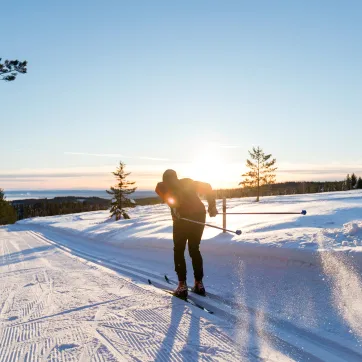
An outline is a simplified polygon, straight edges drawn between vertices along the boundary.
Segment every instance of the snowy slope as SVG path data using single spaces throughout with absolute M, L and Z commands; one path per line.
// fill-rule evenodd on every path
M 132 220 L 109 221 L 107 212 L 96 212 L 25 220 L 7 228 L 0 229 L 0 248 L 4 257 L 0 271 L 3 282 L 0 303 L 2 316 L 0 320 L 1 346 L 11 340 L 8 329 L 27 320 L 24 313 L 14 307 L 18 298 L 30 298 L 30 303 L 40 304 L 28 296 L 28 284 L 40 277 L 38 272 L 22 273 L 23 269 L 52 273 L 52 281 L 61 279 L 55 289 L 59 302 L 54 313 L 63 316 L 73 326 L 73 308 L 82 310 L 77 320 L 96 319 L 88 315 L 97 308 L 82 309 L 90 295 L 96 295 L 96 300 L 104 300 L 99 296 L 104 285 L 110 285 L 120 278 L 127 292 L 135 290 L 132 284 L 142 289 L 139 296 L 130 297 L 136 309 L 142 311 L 144 307 L 168 317 L 163 317 L 164 329 L 173 328 L 171 333 L 156 331 L 156 325 L 148 325 L 152 335 L 143 346 L 119 333 L 108 344 L 97 335 L 92 342 L 71 342 L 73 333 L 69 333 L 66 341 L 50 332 L 42 333 L 49 339 L 56 338 L 64 344 L 76 344 L 78 349 L 68 348 L 75 361 L 93 343 L 106 353 L 105 360 L 126 355 L 132 360 L 164 360 L 156 355 L 160 344 L 166 352 L 165 359 L 208 360 L 232 360 L 231 355 L 243 360 L 289 360 L 362 361 L 362 282 L 361 278 L 362 232 L 362 193 L 358 191 L 288 196 L 264 198 L 258 205 L 248 199 L 227 200 L 229 211 L 308 211 L 307 216 L 296 215 L 228 216 L 228 228 L 244 230 L 241 236 L 225 234 L 210 228 L 205 230 L 202 246 L 205 264 L 205 284 L 212 297 L 198 301 L 216 312 L 214 316 L 162 294 L 146 283 L 148 278 L 165 287 L 164 274 L 174 279 L 172 251 L 172 227 L 168 208 L 163 205 L 136 208 L 131 210 Z M 123 299 L 106 308 L 105 316 L 120 323 L 125 314 L 107 314 L 111 308 L 123 308 Z M 133 330 L 143 327 L 144 323 L 134 319 L 125 312 Z M 75 260 L 91 270 L 73 272 Z M 52 315 L 46 308 L 52 308 L 47 298 L 45 311 L 38 312 L 41 317 Z M 67 300 L 76 294 L 80 302 L 69 306 Z M 184 315 L 197 315 L 197 321 L 190 319 L 184 323 Z M 222 216 L 207 221 L 220 225 Z M 13 341 L 11 347 L 5 347 L 3 354 L 18 346 Z M 180 303 L 181 310 L 174 315 L 174 305 Z M 80 286 L 89 287 L 89 291 L 76 291 Z M 122 292 L 113 292 L 115 298 L 122 298 Z M 137 349 L 137 353 L 131 355 L 130 346 Z M 38 348 L 44 344 L 52 342 L 39 341 Z M 149 345 L 152 354 L 144 354 Z M 96 352 L 94 360 L 103 360 Z M 192 284 L 192 272 L 187 278 Z M 97 323 L 93 322 L 92 328 L 99 328 Z M 50 269 L 54 265 L 59 265 L 55 271 Z M 127 296 L 124 308 L 128 311 Z M 33 342 L 34 336 L 28 339 Z
M 348 254 L 352 253 L 357 259 L 362 251 L 362 191 L 351 191 L 351 192 L 271 197 L 265 198 L 257 205 L 252 199 L 232 199 L 227 201 L 228 212 L 298 212 L 307 209 L 307 216 L 297 215 L 230 215 L 227 219 L 227 227 L 232 230 L 241 229 L 244 233 L 240 236 L 223 235 L 218 229 L 209 228 L 205 229 L 203 249 L 218 253 L 233 254 L 237 253 L 241 254 L 255 252 L 259 255 L 264 252 L 265 248 L 252 248 L 259 246 L 268 246 L 267 255 L 273 253 L 277 256 L 309 262 L 313 261 L 314 251 L 332 250 Z M 64 232 L 105 242 L 109 242 L 127 247 L 137 247 L 172 248 L 172 225 L 170 219 L 169 208 L 165 205 L 152 206 L 138 207 L 129 211 L 132 219 L 115 222 L 108 222 L 108 211 L 52 217 L 28 219 L 21 222 L 22 224 L 56 228 Z M 220 216 L 207 220 L 207 222 L 220 226 L 223 218 Z M 276 251 L 271 247 L 278 247 Z M 219 210 L 221 205 L 219 201 Z

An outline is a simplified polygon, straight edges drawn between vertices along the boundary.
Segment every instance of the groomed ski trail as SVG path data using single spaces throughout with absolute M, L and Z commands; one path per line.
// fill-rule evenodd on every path
M 265 341 L 263 350 L 258 350 L 255 354 L 250 346 L 245 350 L 243 345 L 235 346 L 240 342 L 234 343 L 239 338 L 230 338 L 230 335 L 226 335 L 228 342 L 242 356 L 242 360 L 257 360 L 263 355 L 265 360 L 288 360 L 288 356 L 295 360 L 301 360 L 318 361 L 322 360 L 335 361 L 341 361 L 345 360 L 356 361 L 360 360 L 361 356 L 358 352 L 338 344 L 333 341 L 322 338 L 287 323 L 282 323 L 266 315 L 262 316 L 271 326 L 265 329 L 253 331 L 252 335 L 257 335 Z M 127 277 L 146 284 L 150 277 L 163 287 L 169 287 L 168 283 L 164 280 L 162 275 L 157 275 L 101 258 L 99 255 L 92 255 L 83 251 L 62 244 L 61 238 L 54 238 L 53 232 L 51 240 L 38 232 L 30 231 L 26 233 L 39 241 L 60 249 L 74 259 L 92 268 L 107 268 L 108 273 L 111 269 L 118 273 L 117 278 L 128 282 Z M 234 330 L 249 328 L 246 324 L 243 328 L 242 317 L 238 318 L 246 311 L 252 315 L 256 316 L 258 311 L 227 301 L 221 302 L 220 297 L 211 295 L 211 298 L 193 297 L 201 304 L 217 313 L 218 317 L 212 321 L 217 325 L 222 325 L 225 330 L 231 330 L 230 322 L 233 323 Z M 171 301 L 172 305 L 179 303 L 181 308 L 194 314 L 199 314 L 205 321 L 211 317 L 195 307 L 187 306 L 181 299 L 176 302 Z M 138 283 L 137 288 L 146 289 L 150 294 L 149 287 Z M 165 298 L 170 305 L 170 296 Z M 212 361 L 217 357 L 211 356 Z M 280 350 L 285 353 L 280 355 Z M 257 325 L 251 328 L 258 328 Z M 244 330 L 242 333 L 248 332 Z
M 238 361 L 245 359 L 238 351 L 237 347 L 216 323 L 204 317 L 205 312 L 189 306 L 182 301 L 168 296 L 152 287 L 100 266 L 82 257 L 76 256 L 55 246 L 52 241 L 31 232 L 8 230 L 1 228 L 0 233 L 1 252 L 0 275 L 0 360 L 5 362 L 26 361 L 147 361 L 217 360 Z

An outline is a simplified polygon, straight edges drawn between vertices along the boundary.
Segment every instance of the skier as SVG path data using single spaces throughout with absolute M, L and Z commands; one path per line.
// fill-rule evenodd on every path
M 215 217 L 218 213 L 216 208 L 215 197 L 212 189 L 209 184 L 192 180 L 188 178 L 178 179 L 177 174 L 174 170 L 168 169 L 163 173 L 163 182 L 158 183 L 155 192 L 170 206 L 173 223 L 174 263 L 179 282 L 177 289 L 174 291 L 174 295 L 181 298 L 187 298 L 188 292 L 186 277 L 186 266 L 184 254 L 187 240 L 188 242 L 188 248 L 194 271 L 195 283 L 192 291 L 200 295 L 206 295 L 205 289 L 203 283 L 203 260 L 199 248 L 204 228 L 204 225 L 197 224 L 180 219 L 185 218 L 199 222 L 205 223 L 206 215 L 205 207 L 197 194 L 205 195 L 208 203 L 208 212 L 211 217 Z

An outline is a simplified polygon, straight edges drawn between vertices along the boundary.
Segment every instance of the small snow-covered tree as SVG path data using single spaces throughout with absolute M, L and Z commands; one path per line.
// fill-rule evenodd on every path
M 19 74 L 23 74 L 27 73 L 27 61 L 22 62 L 18 60 L 6 60 L 2 63 L 0 57 L 0 80 L 8 81 L 13 81 L 15 80 L 17 75 Z
M 241 176 L 246 178 L 238 184 L 247 187 L 257 187 L 257 197 L 256 201 L 258 202 L 260 197 L 260 187 L 264 185 L 269 185 L 275 183 L 275 172 L 278 167 L 274 167 L 277 159 L 271 159 L 271 154 L 266 155 L 260 147 L 253 147 L 252 151 L 249 151 L 250 156 L 253 161 L 247 160 L 246 166 L 251 170 Z
M 346 181 L 345 180 L 346 186 L 346 190 L 351 190 L 352 184 L 351 178 L 349 174 L 347 174 Z
M 110 190 L 105 190 L 108 194 L 112 195 L 112 199 L 110 213 L 111 211 L 111 217 L 115 216 L 117 221 L 123 217 L 125 219 L 130 219 L 128 214 L 124 208 L 129 207 L 133 207 L 134 205 L 133 201 L 127 197 L 131 194 L 134 193 L 137 188 L 132 186 L 136 183 L 126 179 L 131 174 L 125 172 L 125 165 L 121 160 L 119 166 L 113 174 L 116 177 L 117 181 L 116 185 L 110 188 Z

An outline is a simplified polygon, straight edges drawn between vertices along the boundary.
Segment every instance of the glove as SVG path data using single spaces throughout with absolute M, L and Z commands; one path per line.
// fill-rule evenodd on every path
M 176 208 L 172 208 L 172 217 L 173 221 L 176 221 L 180 219 L 180 215 Z
M 213 205 L 208 207 L 208 212 L 210 217 L 215 217 L 218 213 L 218 211 L 215 204 Z

